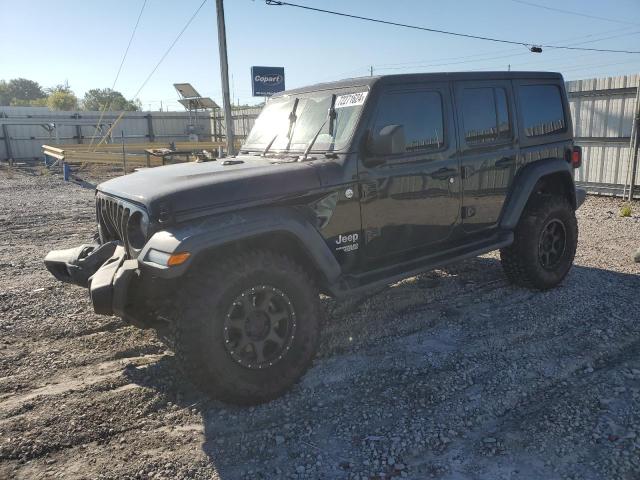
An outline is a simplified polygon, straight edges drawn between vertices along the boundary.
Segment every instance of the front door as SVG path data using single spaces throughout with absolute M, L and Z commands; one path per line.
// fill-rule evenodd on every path
M 365 255 L 369 260 L 378 259 L 381 263 L 398 255 L 415 256 L 438 250 L 435 245 L 448 239 L 459 218 L 460 202 L 460 181 L 449 84 L 427 84 L 423 87 L 397 89 L 389 88 L 380 95 L 370 129 L 372 135 L 378 134 L 383 127 L 390 125 L 403 125 L 405 137 L 405 151 L 382 158 L 368 158 L 359 164 L 359 176 L 361 195 L 361 208 L 365 246 Z
M 464 232 L 476 232 L 496 227 L 509 189 L 517 169 L 518 151 L 517 144 L 514 134 L 514 105 L 511 81 L 495 81 L 455 82 L 455 97 L 457 112 L 463 181 L 462 220 Z

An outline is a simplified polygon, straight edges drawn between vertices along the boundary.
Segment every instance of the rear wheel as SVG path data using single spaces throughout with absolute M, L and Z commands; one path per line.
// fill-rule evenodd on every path
M 181 299 L 175 314 L 175 329 L 174 349 L 184 371 L 207 393 L 222 400 L 238 404 L 257 404 L 278 397 L 300 378 L 310 365 L 317 350 L 322 314 L 318 290 L 310 276 L 290 258 L 273 252 L 255 251 L 218 263 L 200 267 L 192 275 L 187 284 L 181 288 Z
M 514 243 L 508 247 L 500 250 L 501 261 L 506 275 L 511 282 L 521 286 L 543 290 L 554 287 L 563 280 L 571 268 L 577 247 L 578 229 L 574 209 L 564 196 L 553 195 L 539 195 L 530 200 L 514 232 Z

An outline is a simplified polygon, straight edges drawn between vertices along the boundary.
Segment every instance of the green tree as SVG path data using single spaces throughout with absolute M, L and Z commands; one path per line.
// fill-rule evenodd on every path
M 55 91 L 50 94 L 47 99 L 47 105 L 50 109 L 55 110 L 65 110 L 63 111 L 76 110 L 78 107 L 78 99 L 73 92 Z
M 66 83 L 66 80 L 64 84 L 59 84 L 53 87 L 46 88 L 45 91 L 47 95 L 52 95 L 50 94 L 58 92 L 67 93 L 73 93 L 67 81 Z
M 4 93 L 3 97 L 6 95 L 9 99 L 9 105 L 21 105 L 27 104 L 31 101 L 47 97 L 42 88 L 37 82 L 22 78 L 17 78 L 5 83 L 3 87 Z
M 82 103 L 85 110 L 93 110 L 98 111 L 104 109 L 115 111 L 119 111 L 123 110 L 128 111 L 137 111 L 141 109 L 140 102 L 135 100 L 127 100 L 120 92 L 107 88 L 103 89 L 92 89 L 86 92 Z
M 11 97 L 10 99 L 8 88 L 8 83 L 4 80 L 0 80 L 0 106 L 8 106 L 10 103 Z

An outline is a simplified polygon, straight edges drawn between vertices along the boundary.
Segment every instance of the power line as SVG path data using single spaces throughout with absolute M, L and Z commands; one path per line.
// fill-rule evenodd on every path
M 374 65 L 375 70 L 403 70 L 415 68 L 422 68 L 453 65 L 472 63 L 484 62 L 501 59 L 517 57 L 518 56 L 527 55 L 527 53 L 513 53 L 509 54 L 489 57 L 485 55 L 480 55 L 484 58 L 473 57 L 475 56 L 463 57 L 458 58 L 464 58 L 464 60 L 449 62 L 427 63 L 407 65 L 392 66 L 386 67 L 382 65 Z M 540 63 L 550 64 L 547 59 L 539 58 L 533 62 L 526 62 L 523 64 Z M 617 35 L 613 37 L 619 37 L 625 35 L 636 35 L 640 33 L 640 30 L 632 33 Z M 601 54 L 605 52 L 590 52 L 586 55 Z M 572 59 L 579 58 L 573 55 Z M 590 43 L 588 42 L 581 42 L 584 43 Z
M 208 0 L 203 0 L 173 41 L 160 58 L 149 74 L 142 83 L 132 98 L 136 99 L 142 90 L 144 88 L 155 72 L 165 59 L 178 41 L 195 18 L 201 9 Z M 125 112 L 123 111 L 116 119 L 105 135 L 103 137 L 98 144 L 99 145 L 103 143 L 109 135 L 113 129 L 123 116 Z
M 147 0 L 144 0 L 135 24 L 131 34 L 126 48 L 123 55 L 118 69 L 116 75 L 112 84 L 111 89 L 113 91 L 122 70 L 124 63 L 129 51 L 131 45 L 139 24 L 142 14 L 147 4 Z M 93 145 L 96 135 L 98 127 L 103 118 L 105 113 L 111 105 L 111 102 L 108 102 L 103 108 L 95 130 L 90 142 L 90 147 Z
M 450 57 L 441 57 L 433 59 L 416 60 L 412 61 L 374 65 L 375 68 L 386 67 L 393 67 L 414 64 L 422 64 L 433 61 L 449 61 L 465 59 L 478 59 L 481 57 L 494 56 L 498 54 L 505 54 L 509 53 L 515 56 L 529 55 L 529 52 L 522 52 L 522 49 L 508 48 L 510 49 L 488 52 L 483 52 L 469 55 Z M 619 32 L 632 29 L 633 27 L 619 27 L 615 29 L 597 32 L 589 34 L 554 40 L 552 42 L 565 42 L 574 41 L 566 46 L 576 46 L 628 35 L 634 35 L 640 32 L 636 31 L 629 33 L 620 33 Z M 619 33 L 618 35 L 593 39 L 594 36 L 608 34 L 614 32 Z M 360 70 L 368 67 L 367 65 Z M 582 40 L 577 43 L 576 40 Z
M 509 40 L 449 31 L 414 25 L 406 24 L 379 19 L 323 9 L 276 0 L 265 0 L 265 3 L 270 6 L 288 6 L 323 13 L 361 20 L 395 26 L 405 28 L 460 37 L 506 44 L 521 45 L 527 48 L 536 47 L 554 49 L 578 50 L 617 53 L 640 54 L 640 51 L 588 48 L 551 45 L 543 45 L 526 42 Z
M 585 70 L 589 69 L 590 70 L 594 68 L 601 67 L 605 67 L 617 65 L 622 65 L 626 64 L 633 63 L 633 61 L 619 61 L 617 62 L 613 62 L 594 64 L 569 66 L 568 68 L 563 68 L 561 72 L 568 72 Z
M 523 0 L 511 0 L 512 2 L 526 5 L 538 8 L 547 10 L 566 14 L 579 16 L 587 18 L 594 19 L 611 22 L 622 24 L 634 25 L 636 26 L 640 25 L 639 23 L 630 22 L 616 19 L 593 15 L 583 13 L 574 11 L 557 8 L 539 4 Z
M 116 75 L 111 88 L 113 90 L 117 81 L 119 77 L 123 66 L 131 45 L 136 32 L 143 12 L 147 3 L 147 0 L 144 0 L 140 11 L 135 24 L 131 35 L 123 56 Z
M 160 65 L 165 59 L 178 41 L 195 18 L 201 9 L 208 0 L 203 0 L 179 33 L 167 49 L 151 71 L 132 98 L 136 98 L 141 91 L 146 85 L 152 76 Z

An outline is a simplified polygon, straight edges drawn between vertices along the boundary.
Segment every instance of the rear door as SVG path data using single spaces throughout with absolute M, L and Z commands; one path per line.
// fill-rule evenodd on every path
M 386 259 L 409 252 L 416 255 L 426 252 L 430 253 L 439 249 L 434 245 L 447 239 L 458 222 L 460 205 L 459 166 L 456 156 L 456 144 L 450 88 L 448 83 L 434 83 L 421 86 L 388 87 L 379 97 L 370 128 L 374 135 L 383 127 L 389 125 L 403 125 L 407 142 L 405 152 L 387 156 L 370 162 L 361 161 L 359 167 L 362 219 L 365 236 L 365 254 L 368 259 L 379 259 L 383 264 Z
M 514 80 L 513 84 L 516 91 L 516 101 L 518 113 L 519 134 L 520 142 L 520 156 L 522 165 L 544 158 L 564 158 L 565 152 L 572 148 L 573 142 L 571 116 L 563 84 L 562 78 L 540 78 L 540 79 Z
M 511 82 L 507 79 L 493 81 L 465 81 L 455 82 L 455 97 L 457 114 L 462 176 L 462 225 L 465 232 L 478 232 L 496 227 L 502 210 L 507 193 L 517 170 L 518 152 L 515 124 L 515 109 Z

